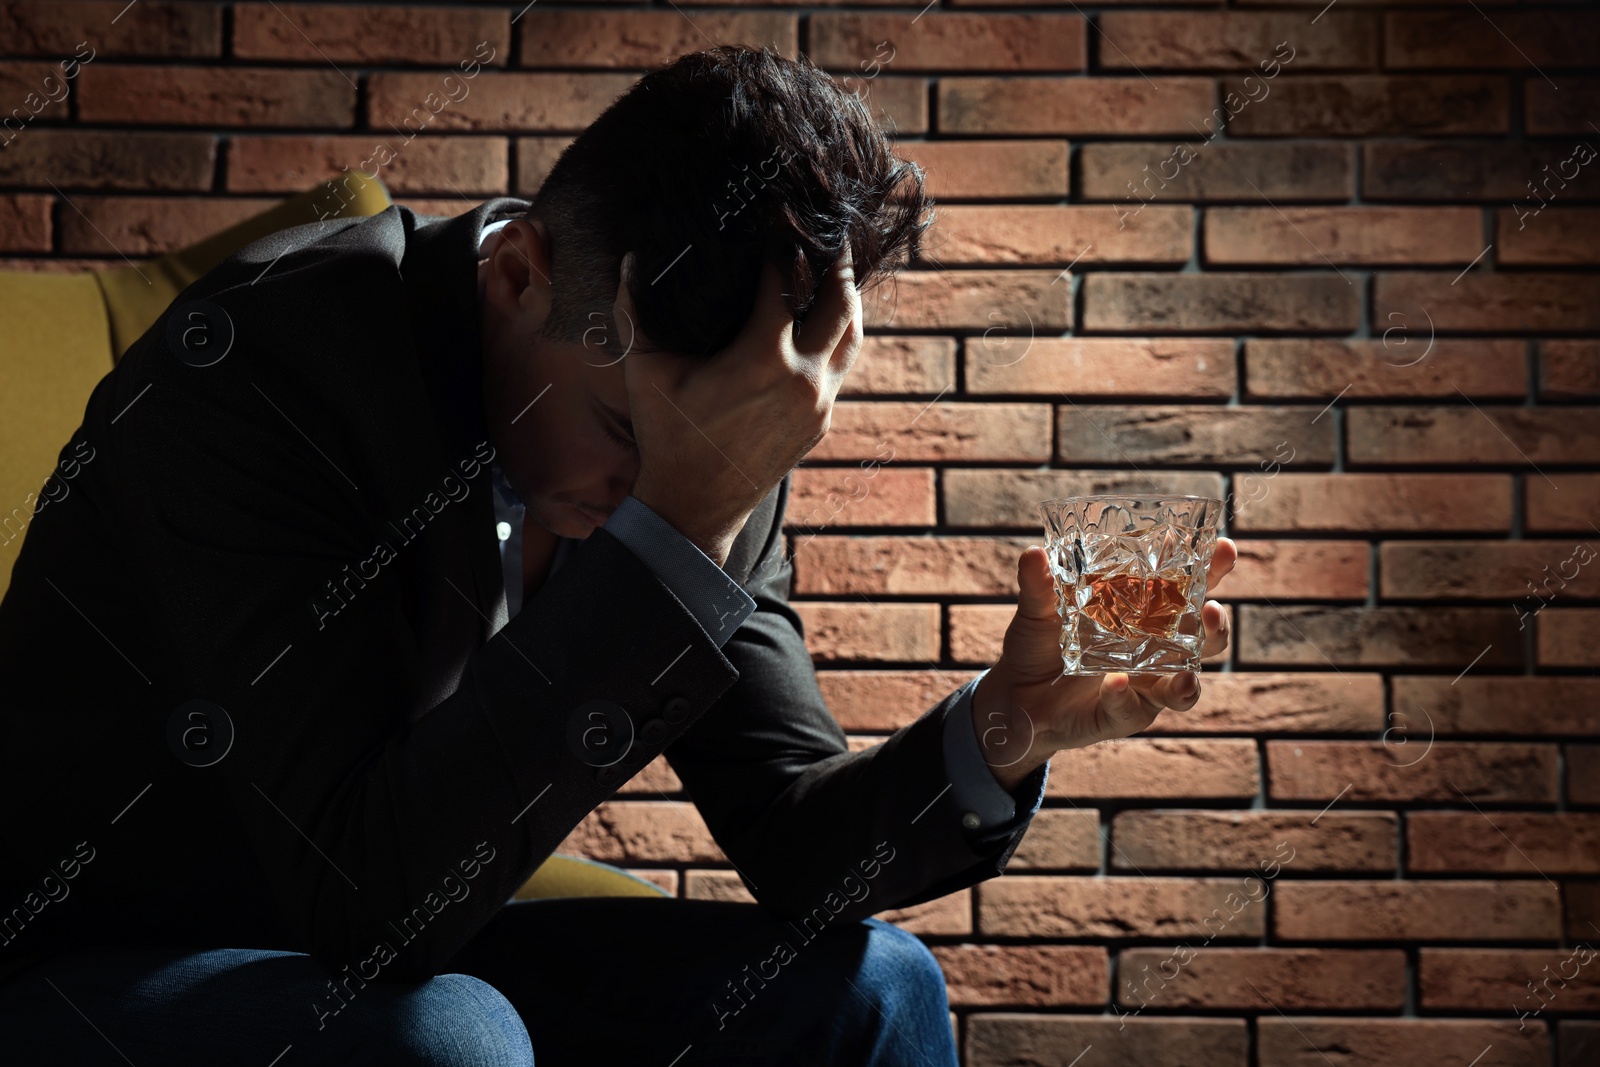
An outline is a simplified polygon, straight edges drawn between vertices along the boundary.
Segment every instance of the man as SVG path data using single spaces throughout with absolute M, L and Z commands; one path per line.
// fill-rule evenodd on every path
M 1193 703 L 1178 681 L 1062 679 L 1043 552 L 1021 555 L 1019 608 L 999 664 L 872 749 L 852 754 L 821 698 L 789 593 L 781 530 L 792 468 L 820 438 L 863 335 L 858 287 L 889 273 L 926 227 L 920 172 L 895 158 L 860 104 L 811 65 L 744 48 L 691 54 L 643 79 L 574 142 L 533 202 L 498 197 L 453 220 L 404 210 L 298 227 L 248 247 L 189 288 L 95 389 L 74 442 L 94 446 L 71 491 L 31 526 L 0 614 L 5 869 L 0 1020 L 11 1062 L 414 1064 L 954 1064 L 942 974 L 921 941 L 870 915 L 944 895 L 1001 872 L 1041 801 L 1052 752 L 1144 728 L 1159 708 Z M 662 752 L 758 905 L 662 899 L 506 900 L 584 817 Z M 1227 640 L 1208 604 L 1208 651 Z

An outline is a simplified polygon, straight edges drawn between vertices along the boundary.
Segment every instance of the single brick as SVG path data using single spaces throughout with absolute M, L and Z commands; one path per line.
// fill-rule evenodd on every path
M 669 895 L 675 897 L 679 896 L 679 872 L 675 870 L 652 868 L 625 868 L 629 873 L 659 886 L 667 891 Z
M 921 595 L 1016 596 L 1018 557 L 1029 545 L 1028 540 L 984 537 L 866 536 L 820 536 L 808 541 L 806 553 L 796 558 L 795 595 Z
M 1574 207 L 1537 210 L 1537 203 L 1499 210 L 1496 214 L 1496 261 L 1503 265 L 1557 265 L 1580 266 L 1600 263 L 1600 209 Z
M 1384 59 L 1387 69 L 1440 69 L 1493 68 L 1526 72 L 1530 66 L 1549 69 L 1592 66 L 1600 44 L 1600 18 L 1590 11 L 1499 11 L 1492 21 L 1478 12 L 1428 11 L 1387 12 L 1384 20 Z
M 1019 1067 L 1023 1065 L 1066 1065 L 1092 1048 L 1094 1067 L 1148 1067 L 1153 1064 L 1184 1064 L 1193 1067 L 1245 1067 L 1250 1061 L 1245 1020 L 1190 1017 L 1118 1017 L 1047 1014 L 1005 1013 L 967 1015 L 966 1064 L 970 1067 Z
M 1572 948 L 1522 949 L 1480 949 L 1422 948 L 1418 954 L 1417 983 L 1421 1011 L 1459 1010 L 1508 1011 L 1523 1024 L 1536 1021 L 1542 1015 L 1600 1012 L 1600 968 L 1595 965 L 1594 950 L 1586 945 Z
M 48 195 L 22 194 L 0 194 L 0 250 L 18 252 L 44 252 L 51 250 L 51 206 L 55 199 Z
M 1600 557 L 1600 544 L 1567 540 L 1506 542 L 1428 541 L 1387 542 L 1380 547 L 1380 597 L 1402 599 L 1456 598 L 1508 601 L 1523 624 L 1554 597 L 1600 597 L 1600 565 L 1584 566 Z
M 936 523 L 933 468 L 849 467 L 803 467 L 795 469 L 783 524 L 795 533 L 797 542 L 807 541 L 816 530 L 834 526 L 931 526 Z
M 1571 332 L 1600 330 L 1600 276 L 1573 273 L 1489 272 L 1480 267 L 1459 276 L 1448 272 L 1379 273 L 1373 281 L 1374 321 L 1388 321 L 1393 312 L 1409 316 L 1413 324 L 1421 320 L 1420 308 L 1426 308 L 1438 330 L 1510 332 L 1527 331 Z
M 834 78 L 846 91 L 858 96 L 878 124 L 891 136 L 919 135 L 927 133 L 930 127 L 930 116 L 928 79 L 915 77 L 843 75 Z
M 897 604 L 798 602 L 793 605 L 804 626 L 807 645 L 815 661 L 851 661 L 920 662 L 938 660 L 940 646 L 939 609 L 937 604 Z
M 1331 812 L 1321 815 L 1315 825 L 1301 812 L 1178 810 L 1135 810 L 1118 813 L 1112 826 L 1111 867 L 1121 870 L 1148 871 L 1188 869 L 1272 871 L 1271 863 L 1295 872 L 1346 871 L 1394 871 L 1398 856 L 1398 815 L 1388 812 Z
M 1196 273 L 1092 273 L 1082 280 L 1085 330 L 1220 333 L 1288 331 L 1348 333 L 1356 328 L 1360 315 L 1360 292 L 1337 273 L 1294 274 Z
M 331 137 L 303 136 L 242 136 L 231 138 L 228 149 L 228 190 L 235 192 L 287 192 L 305 190 L 320 181 L 350 172 L 376 176 L 392 193 L 435 193 L 457 197 L 470 194 L 499 195 L 506 189 L 508 152 L 505 138 L 469 136 L 412 138 L 380 131 L 372 134 Z M 477 205 L 461 202 L 462 211 Z
M 869 75 L 891 66 L 896 71 L 958 71 L 962 70 L 1033 71 L 1081 71 L 1086 65 L 1085 18 L 1079 14 L 924 14 L 912 20 L 900 15 L 820 13 L 809 16 L 808 56 L 822 68 L 858 70 Z
M 1561 903 L 1556 884 L 1537 879 L 1529 881 L 1302 881 L 1278 883 L 1273 910 L 1273 938 L 1283 941 L 1396 941 L 1405 942 L 1558 940 L 1561 936 Z
M 1333 1051 L 1349 1064 L 1418 1063 L 1455 1063 L 1466 1065 L 1492 1047 L 1499 1058 L 1482 1060 L 1482 1064 L 1546 1064 L 1550 1039 L 1542 1026 L 1519 1027 L 1515 1021 L 1380 1018 L 1284 1017 L 1261 1015 L 1256 1021 L 1258 1067 L 1309 1067 L 1308 1058 L 1320 1058 L 1321 1050 Z
M 1394 140 L 1363 144 L 1362 195 L 1367 201 L 1492 201 L 1525 200 L 1530 209 L 1538 206 L 1530 195 L 1529 183 L 1546 179 L 1572 155 L 1572 142 L 1455 142 L 1434 144 Z M 1562 198 L 1600 200 L 1600 182 L 1590 182 L 1560 189 Z
M 899 908 L 891 908 L 877 913 L 877 917 L 918 935 L 967 936 L 972 935 L 972 890 L 963 889 L 916 905 Z
M 1092 143 L 1081 146 L 1078 156 L 1082 200 L 1199 201 L 1252 199 L 1267 195 L 1276 203 L 1323 200 L 1345 201 L 1354 193 L 1353 149 L 1346 145 L 1326 142 L 1230 143 L 1209 138 L 1203 130 L 1196 136 L 1181 135 L 1178 143 Z
M 936 201 L 967 199 L 1022 199 L 1034 197 L 1065 198 L 1068 192 L 1068 146 L 1065 141 L 1023 140 L 1015 141 L 908 141 L 895 145 L 895 155 L 918 164 L 925 170 L 925 192 Z
M 1600 928 L 1600 882 L 1590 881 L 1567 881 L 1563 887 L 1565 910 L 1566 938 L 1570 941 L 1578 941 L 1593 935 L 1593 931 Z
M 1392 679 L 1393 709 L 1391 726 L 1413 737 L 1504 734 L 1550 736 L 1570 735 L 1600 736 L 1600 677 L 1557 676 L 1535 677 L 1466 676 L 1457 680 L 1448 677 L 1399 675 Z
M 1406 814 L 1407 868 L 1408 872 L 1501 874 L 1527 878 L 1567 874 L 1600 875 L 1600 813 L 1551 813 L 1498 811 L 1422 812 Z
M 1564 748 L 1566 764 L 1566 798 L 1568 803 L 1593 806 L 1600 805 L 1600 745 L 1594 744 L 1568 745 Z
M 70 99 L 75 83 L 64 75 L 73 68 L 41 61 L 10 62 L 0 59 L 0 98 L 7 102 L 9 110 L 0 112 L 0 146 L 7 147 L 34 122 L 65 121 L 70 118 Z
M 1035 814 L 1024 837 L 1007 865 L 1007 872 L 1030 870 L 1066 870 L 1095 871 L 1101 866 L 1101 841 L 1098 812 L 1094 810 L 1046 808 Z
M 516 179 L 513 194 L 531 199 L 540 189 L 562 153 L 571 144 L 573 137 L 519 137 L 515 143 Z
M 1600 79 L 1567 77 L 1561 91 L 1541 80 L 1528 79 L 1524 82 L 1525 128 L 1529 135 L 1577 134 L 1586 138 L 1590 134 L 1592 117 L 1600 103 Z
M 1382 264 L 1469 263 L 1482 252 L 1482 224 L 1480 210 L 1468 207 L 1260 207 L 1208 208 L 1205 220 L 1205 262 L 1225 266 L 1266 264 L 1322 267 L 1329 264 Z
M 1405 954 L 1399 950 L 1286 949 L 1274 948 L 1161 948 L 1126 949 L 1119 955 L 1117 1003 L 1126 1008 L 1170 1010 L 1183 1008 L 1271 1010 L 1341 1009 L 1398 1010 L 1405 1004 Z M 1168 978 L 1168 972 L 1176 969 L 1176 977 Z
M 639 794 L 654 798 L 661 794 L 679 794 L 684 791 L 681 781 L 664 756 L 657 756 L 647 764 L 632 778 L 621 786 L 618 791 L 618 795 Z
M 474 75 L 485 65 L 504 66 L 510 51 L 510 11 L 468 7 L 449 8 L 358 4 L 250 3 L 234 5 L 233 55 L 242 59 L 299 61 L 309 63 L 377 65 L 408 64 L 452 67 L 456 76 Z
M 445 85 L 441 73 L 379 73 L 368 76 L 369 123 L 377 130 L 394 131 L 402 138 L 424 131 L 577 132 L 588 126 L 611 103 L 636 81 L 635 75 L 611 73 L 481 73 L 461 90 Z
M 1265 497 L 1239 512 L 1234 525 L 1235 531 L 1266 532 L 1507 532 L 1511 524 L 1511 477 L 1497 474 L 1451 474 L 1373 473 L 1301 474 L 1285 472 L 1275 476 Z
M 1565 1019 L 1558 1023 L 1559 1067 L 1590 1067 L 1600 1060 L 1600 1021 Z
M 728 862 L 692 804 L 671 801 L 609 800 L 602 803 L 585 817 L 561 844 L 558 851 L 613 864 L 673 862 L 700 863 L 723 863 Z
M 82 122 L 107 123 L 261 127 L 281 126 L 349 128 L 355 125 L 357 88 L 336 70 L 185 66 L 122 65 L 96 62 L 84 67 L 78 77 L 79 117 Z
M 1286 71 L 1356 69 L 1376 67 L 1378 52 L 1376 16 L 1364 13 L 1331 13 L 1321 18 L 1317 34 L 1305 33 L 1305 19 L 1300 14 L 1274 13 L 1139 11 L 1102 13 L 1097 24 L 1107 41 L 1118 42 L 1115 48 L 1102 45 L 1100 58 L 1103 68 L 1117 70 L 1218 70 L 1230 73 L 1255 67 L 1257 79 L 1268 84 L 1267 100 L 1275 77 Z
M 1239 554 L 1236 569 L 1225 578 L 1226 588 L 1218 591 L 1232 599 L 1326 599 L 1365 600 L 1368 592 L 1368 545 L 1364 541 L 1242 540 L 1237 542 Z
M 1600 515 L 1600 475 L 1551 473 L 1544 477 L 1526 478 L 1526 519 L 1528 532 L 1575 532 L 1580 534 L 1594 531 L 1596 515 Z
M 1480 669 L 1521 668 L 1523 655 L 1514 614 L 1504 609 L 1431 607 L 1427 608 L 1240 605 L 1236 642 L 1238 661 L 1243 666 L 1388 666 L 1409 668 L 1431 666 L 1463 670 L 1484 650 L 1474 665 Z
M 947 337 L 873 336 L 864 338 L 859 356 L 840 390 L 840 396 L 861 396 L 873 394 L 925 394 L 931 397 L 955 388 L 955 341 Z
M 1266 761 L 1271 795 L 1274 800 L 1329 801 L 1341 796 L 1344 801 L 1434 800 L 1452 803 L 1554 803 L 1559 789 L 1556 746 L 1546 744 L 1436 741 L 1428 745 L 1420 738 L 1401 745 L 1396 734 L 1383 742 L 1349 741 L 1266 741 Z
M 943 133 L 1065 135 L 1189 135 L 1193 124 L 1210 117 L 1215 99 L 1215 85 L 1207 78 L 1164 78 L 1158 81 L 1135 78 L 1022 78 L 948 77 L 940 80 L 938 101 L 940 129 Z
M 1600 668 L 1600 608 L 1571 608 L 1553 607 L 1540 612 L 1537 622 L 1537 660 L 1541 667 Z
M 1072 312 L 1068 280 L 1062 272 L 1046 270 L 939 270 L 899 272 L 891 282 L 870 288 L 862 296 L 864 325 L 870 328 L 915 329 L 941 331 L 966 329 L 995 332 L 1002 331 L 1019 339 L 1033 336 L 1037 332 L 1053 333 L 1072 328 Z
M 1235 672 L 1204 674 L 1199 701 L 1187 712 L 1166 712 L 1148 732 L 1159 734 L 1225 734 L 1375 732 L 1385 729 L 1383 685 L 1380 674 L 1345 671 Z
M 1236 385 L 1234 343 L 1226 338 L 1035 338 L 1029 345 L 1007 336 L 992 343 L 990 338 L 968 338 L 963 353 L 967 393 L 1036 394 L 1106 397 L 1152 396 L 1223 399 L 1232 396 Z
M 1192 211 L 1184 206 L 1154 206 L 1121 222 L 1116 213 L 1097 206 L 951 206 L 940 209 L 926 239 L 943 265 L 996 264 L 1031 266 L 1083 263 L 1184 264 L 1192 255 Z
M 160 0 L 147 0 L 139 5 L 137 17 L 121 18 L 128 6 L 126 0 L 84 0 L 67 5 L 51 0 L 10 0 L 0 6 L 0 38 L 8 55 L 32 55 L 65 58 L 80 54 L 79 46 L 87 40 L 90 49 L 80 53 L 92 62 L 101 56 L 143 56 L 177 58 L 217 57 L 221 55 L 223 10 L 216 5 Z
M 165 133 L 125 130 L 30 129 L 0 153 L 0 182 L 7 186 L 46 189 L 52 184 L 65 190 L 78 189 L 205 192 L 212 188 L 217 142 L 211 135 L 192 133 Z
M 674 10 L 655 11 L 631 9 L 622 11 L 570 10 L 543 10 L 533 7 L 520 16 L 518 29 L 521 51 L 521 67 L 600 67 L 644 69 L 667 65 L 680 55 L 710 47 L 710 42 L 754 48 L 771 45 L 779 54 L 792 59 L 798 52 L 798 18 L 790 12 L 720 11 L 699 12 L 691 19 Z
M 1425 320 L 1412 324 L 1399 319 L 1388 320 L 1382 339 L 1251 339 L 1244 343 L 1247 398 L 1254 399 L 1306 399 L 1344 397 L 1449 397 L 1522 398 L 1527 388 L 1526 343 L 1519 341 L 1448 339 L 1429 338 Z
M 1271 97 L 1241 109 L 1227 125 L 1232 136 L 1341 136 L 1505 134 L 1509 128 L 1509 98 L 1505 79 L 1469 75 L 1447 76 L 1342 75 L 1318 77 L 1288 78 L 1273 84 Z M 1250 89 L 1235 79 L 1224 80 L 1222 89 L 1247 97 Z
M 1084 495 L 1193 495 L 1223 498 L 1222 476 L 1209 472 L 1185 471 L 948 469 L 941 472 L 947 524 L 954 527 L 1028 527 L 1042 532 L 1043 521 L 1036 504 L 1047 499 Z
M 1109 962 L 1106 950 L 1100 947 L 1048 945 L 996 945 L 962 944 L 934 947 L 933 952 L 945 973 L 950 1004 L 960 1007 L 1024 1006 L 1035 1007 L 1095 1007 L 1105 1003 L 1109 982 Z
M 1181 938 L 1258 939 L 1265 930 L 1264 907 L 1256 906 L 1265 896 L 1260 880 L 1138 877 L 1065 877 L 1010 875 L 978 885 L 978 932 L 986 937 L 1130 939 L 1134 938 Z
M 1134 738 L 1102 742 L 1088 747 L 1058 752 L 1052 759 L 1047 791 L 1049 797 L 1090 798 L 1246 798 L 1255 796 L 1260 787 L 1255 746 L 1250 740 L 1203 740 Z
M 968 460 L 1046 462 L 1049 458 L 1049 405 L 1020 403 L 900 402 L 837 401 L 833 407 L 829 432 L 809 453 L 810 459 L 823 460 L 934 461 L 938 462 Z
M 1520 466 L 1553 463 L 1600 462 L 1600 408 L 1568 408 L 1480 407 L 1475 406 L 1382 406 L 1351 408 L 1346 414 L 1349 463 L 1378 464 L 1500 464 Z
M 62 214 L 61 249 L 70 253 L 93 254 L 158 255 L 194 244 L 278 204 L 277 200 L 261 198 L 171 197 L 74 197 L 75 210 Z M 316 222 L 316 215 L 308 210 L 302 222 Z
M 1539 343 L 1540 396 L 1547 399 L 1600 398 L 1600 342 L 1580 340 L 1544 340 Z
M 1074 407 L 1058 408 L 1057 458 L 1070 463 L 1188 464 L 1253 466 L 1266 461 L 1307 465 L 1332 465 L 1335 453 L 1335 428 L 1331 420 L 1315 420 L 1316 407 L 1197 407 L 1162 405 L 1117 406 L 1099 405 L 1086 409 Z
M 818 671 L 819 685 L 830 711 L 846 730 L 891 732 L 915 720 L 929 708 L 972 679 L 978 672 L 962 669 L 932 670 L 876 670 Z

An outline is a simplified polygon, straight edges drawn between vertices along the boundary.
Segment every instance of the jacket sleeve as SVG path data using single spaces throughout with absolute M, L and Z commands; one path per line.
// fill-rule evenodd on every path
M 746 587 L 758 606 L 722 650 L 740 674 L 732 687 L 667 754 L 713 835 L 759 903 L 780 915 L 851 920 L 940 897 L 1001 873 L 1037 810 L 1048 765 L 1036 769 L 1016 790 L 1018 816 L 999 827 L 971 830 L 964 826 L 944 754 L 946 719 L 962 694 L 959 688 L 877 746 L 851 754 L 843 731 L 826 707 L 805 642 L 802 622 L 787 600 L 794 568 L 785 555 L 781 531 L 789 484 L 787 476 L 779 487 L 773 521 Z
M 297 945 L 333 973 L 348 969 L 364 980 L 407 980 L 438 973 L 587 814 L 689 727 L 733 684 L 738 672 L 681 602 L 614 535 L 595 529 L 512 621 L 465 658 L 458 684 L 418 710 L 425 652 L 413 598 L 472 598 L 474 589 L 442 574 L 417 574 L 419 545 L 399 543 L 388 559 L 374 550 L 389 518 L 369 501 L 383 464 L 353 443 L 353 420 L 403 415 L 342 406 L 293 379 L 307 366 L 277 367 L 255 350 L 241 325 L 240 349 L 213 368 L 191 368 L 137 350 L 98 401 L 124 413 L 107 432 L 125 497 L 109 520 L 140 583 L 148 624 L 167 654 L 153 681 L 175 705 L 196 699 L 225 712 L 235 736 L 226 758 L 193 773 L 216 776 Z M 319 620 L 306 605 L 355 567 L 361 571 L 336 615 Z M 467 483 L 472 494 L 490 493 L 487 461 Z M 446 536 L 447 515 L 425 536 Z

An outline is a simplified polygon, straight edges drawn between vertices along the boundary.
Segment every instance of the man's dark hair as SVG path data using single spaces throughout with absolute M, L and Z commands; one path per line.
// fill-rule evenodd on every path
M 566 148 L 532 202 L 528 215 L 545 221 L 551 240 L 553 296 L 544 336 L 572 342 L 609 319 L 624 253 L 636 253 L 630 290 L 643 333 L 654 347 L 683 354 L 710 355 L 732 342 L 751 312 L 764 261 L 773 261 L 784 279 L 789 310 L 799 322 L 814 303 L 817 285 L 849 241 L 858 289 L 867 289 L 909 261 L 929 224 L 922 168 L 897 157 L 858 96 L 845 90 L 804 56 L 792 61 L 767 48 L 720 46 L 684 56 L 642 77 Z M 628 341 L 629 324 L 618 323 L 608 347 L 619 350 Z

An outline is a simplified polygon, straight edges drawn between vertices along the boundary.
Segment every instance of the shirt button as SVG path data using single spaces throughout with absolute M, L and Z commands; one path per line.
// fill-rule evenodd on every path
M 963 826 L 969 830 L 974 830 L 978 829 L 981 823 L 981 819 L 977 813 L 969 811 L 963 814 L 961 821 Z
M 507 522 L 502 521 L 497 523 L 496 527 L 498 538 L 501 542 L 509 540 L 512 532 L 511 525 Z

